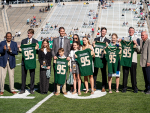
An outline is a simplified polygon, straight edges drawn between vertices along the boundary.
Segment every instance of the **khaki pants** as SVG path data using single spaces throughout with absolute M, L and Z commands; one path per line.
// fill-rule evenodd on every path
M 9 65 L 9 60 L 8 60 L 5 68 L 2 67 L 1 70 L 2 74 L 1 72 L 1 81 L 0 82 L 1 92 L 4 92 L 4 88 L 5 80 L 7 72 L 8 69 L 9 79 L 9 83 L 10 91 L 13 92 L 14 90 L 14 67 L 12 70 Z
M 65 82 L 62 88 L 62 92 L 65 93 L 66 91 L 66 82 Z M 60 93 L 60 86 L 62 85 L 58 84 L 57 85 L 57 93 Z

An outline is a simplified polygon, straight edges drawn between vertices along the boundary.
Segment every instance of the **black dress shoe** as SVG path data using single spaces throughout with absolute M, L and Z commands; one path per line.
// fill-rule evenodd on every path
M 18 93 L 21 94 L 25 93 L 26 92 L 22 90 Z
M 122 93 L 126 93 L 126 90 L 124 89 L 123 88 Z
M 31 90 L 30 93 L 33 94 L 34 94 L 33 90 Z
M 150 90 L 145 93 L 146 94 L 150 94 Z
M 47 94 L 47 92 L 43 93 L 46 94 Z
M 138 90 L 134 90 L 134 93 L 138 93 Z
M 146 88 L 145 90 L 141 91 L 142 93 L 146 93 L 147 92 Z

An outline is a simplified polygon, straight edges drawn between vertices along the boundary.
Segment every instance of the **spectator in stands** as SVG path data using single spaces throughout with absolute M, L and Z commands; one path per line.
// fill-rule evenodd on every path
M 19 38 L 21 36 L 21 32 L 19 30 L 18 35 Z
M 57 26 L 57 25 L 54 26 L 56 30 Z
M 41 16 L 39 21 L 40 21 L 41 24 Z
M 65 3 L 62 4 L 65 5 Z
M 18 32 L 16 32 L 15 35 L 16 38 L 18 36 Z
M 50 5 L 48 3 L 48 10 L 50 10 Z
M 38 28 L 38 24 L 37 22 L 35 28 Z
M 87 37 L 90 38 L 90 34 L 88 34 Z
M 92 32 L 94 35 L 94 28 L 92 28 Z
M 29 25 L 29 21 L 30 22 L 28 17 L 27 21 L 27 25 Z
M 43 9 L 43 14 L 44 12 L 44 7 Z
M 43 37 L 41 37 L 42 42 L 43 41 Z
M 42 12 L 41 8 L 40 10 L 39 8 L 39 12 Z

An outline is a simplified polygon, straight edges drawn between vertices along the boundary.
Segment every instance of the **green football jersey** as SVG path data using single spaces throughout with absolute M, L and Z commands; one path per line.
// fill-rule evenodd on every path
M 119 55 L 120 49 L 117 47 L 110 47 L 112 48 L 108 47 L 105 49 L 106 54 L 105 57 L 107 61 L 108 67 L 108 73 L 112 74 L 115 73 L 116 73 L 118 65 L 119 57 L 120 59 Z
M 94 67 L 101 68 L 103 68 L 102 58 L 104 57 L 104 53 L 103 55 L 104 51 L 105 46 L 106 48 L 106 43 L 102 42 L 100 42 L 96 41 L 95 44 L 94 50 L 95 54 L 94 65 Z
M 120 64 L 123 66 L 131 67 L 132 63 L 132 56 L 134 52 L 135 48 L 134 47 L 133 49 L 134 45 L 133 41 L 126 41 L 122 40 L 121 43 L 122 49 L 121 62 Z
M 22 55 L 24 59 L 24 62 L 26 70 L 31 69 L 35 69 L 36 67 L 36 50 L 35 49 L 36 43 L 32 43 L 34 44 L 21 45 L 21 47 L 20 47 L 22 50 Z
M 78 62 L 81 75 L 82 76 L 86 76 L 93 75 L 92 59 L 91 51 L 89 48 L 81 51 L 77 51 L 75 54 L 77 55 L 77 62 Z
M 56 61 L 55 68 L 54 66 L 55 70 L 55 83 L 60 84 L 62 84 L 62 86 L 65 82 L 66 78 L 66 74 L 68 70 L 68 60 L 67 62 L 66 58 L 58 58 Z

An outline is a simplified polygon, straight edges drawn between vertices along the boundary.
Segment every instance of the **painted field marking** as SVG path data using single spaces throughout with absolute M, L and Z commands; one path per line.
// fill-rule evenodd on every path
M 29 89 L 27 89 L 26 88 L 25 93 L 21 94 L 19 94 L 19 92 L 16 94 L 12 96 L 0 96 L 0 98 L 7 99 L 34 99 L 36 97 L 32 96 L 27 96 L 30 95 Z M 35 90 L 39 89 L 37 88 L 33 89 Z M 18 91 L 20 90 L 16 90 L 14 91 Z
M 29 110 L 25 113 L 32 113 L 34 111 L 46 101 L 54 95 L 54 93 L 52 93 L 50 94 L 42 100 L 39 102 Z
M 95 93 L 89 96 L 78 96 L 77 92 L 76 94 L 73 94 L 69 92 L 68 91 L 67 95 L 63 95 L 67 98 L 74 99 L 89 99 L 98 98 L 106 95 L 108 93 L 106 92 L 101 92 L 101 90 L 97 90 L 94 92 Z

